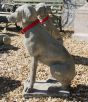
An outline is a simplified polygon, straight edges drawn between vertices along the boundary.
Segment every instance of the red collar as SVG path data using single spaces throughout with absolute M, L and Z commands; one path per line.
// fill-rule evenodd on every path
M 36 20 L 21 30 L 20 32 L 23 34 L 32 28 L 40 22 L 38 19 Z
M 40 20 L 40 24 L 42 24 L 48 20 L 49 18 L 49 16 L 45 17 L 41 22 Z

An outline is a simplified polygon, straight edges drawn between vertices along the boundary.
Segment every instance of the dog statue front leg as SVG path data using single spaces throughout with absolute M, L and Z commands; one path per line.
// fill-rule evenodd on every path
M 32 62 L 32 68 L 30 70 L 30 88 L 33 89 L 33 83 L 34 85 L 36 75 L 37 63 L 38 62 L 36 57 L 33 57 Z
M 30 70 L 30 76 L 28 76 L 28 78 L 27 83 L 31 85 L 27 85 L 26 90 L 24 90 L 28 93 L 33 92 L 33 86 L 35 81 L 36 73 L 37 66 L 38 60 L 37 62 L 37 57 L 32 57 L 32 66 Z

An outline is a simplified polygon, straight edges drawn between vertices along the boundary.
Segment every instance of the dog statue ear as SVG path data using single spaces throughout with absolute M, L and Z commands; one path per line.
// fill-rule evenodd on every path
M 22 20 L 25 24 L 26 21 L 33 21 L 37 18 L 37 14 L 35 9 L 32 7 L 25 7 L 22 13 Z
M 48 14 L 52 14 L 52 10 L 51 10 L 50 6 L 46 6 L 46 10 Z

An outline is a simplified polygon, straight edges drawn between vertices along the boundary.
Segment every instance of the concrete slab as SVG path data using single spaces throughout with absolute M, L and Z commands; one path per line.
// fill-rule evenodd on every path
M 35 82 L 34 87 L 34 88 L 33 92 L 28 92 L 28 93 L 25 91 L 28 86 L 29 86 L 29 83 L 26 81 L 24 84 L 23 96 L 27 99 L 33 97 L 57 97 L 62 98 L 60 97 L 66 98 L 70 96 L 70 92 L 65 90 L 62 90 L 61 88 L 61 84 L 58 82 L 54 80 L 55 81 L 50 81 L 50 82 L 42 80 L 43 81 L 39 81 Z
M 73 39 L 81 41 L 85 41 L 88 42 L 88 34 L 78 33 L 74 33 L 72 36 Z
M 88 21 L 87 23 L 88 15 L 88 3 L 87 3 L 82 7 L 81 7 L 77 10 L 75 14 L 74 27 L 74 31 L 73 38 L 84 41 L 88 41 Z

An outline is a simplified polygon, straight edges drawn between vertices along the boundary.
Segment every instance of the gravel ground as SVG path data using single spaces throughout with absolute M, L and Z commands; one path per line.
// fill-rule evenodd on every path
M 74 102 L 88 102 L 88 42 L 81 41 L 77 41 L 73 39 L 72 40 L 71 34 L 73 33 L 69 32 L 61 33 L 62 36 L 64 41 L 64 45 L 67 49 L 72 55 L 74 59 L 75 63 L 76 73 L 76 75 L 73 81 L 71 86 L 74 87 L 73 93 L 71 98 L 66 99 L 54 98 L 49 97 L 45 98 L 30 98 L 29 100 L 25 100 L 22 95 L 23 85 L 24 79 L 25 81 L 29 72 L 30 72 L 31 58 L 28 53 L 26 49 L 23 44 L 23 35 L 17 32 L 13 25 L 9 27 L 7 33 L 11 38 L 12 42 L 11 41 L 11 46 L 0 46 L 0 102 Z M 42 80 L 42 79 L 46 80 L 47 79 L 49 74 L 49 70 L 48 66 L 44 65 L 41 63 L 39 63 L 38 66 L 36 79 L 38 80 Z M 2 26 L 0 29 L 1 29 L 0 32 L 2 32 Z

